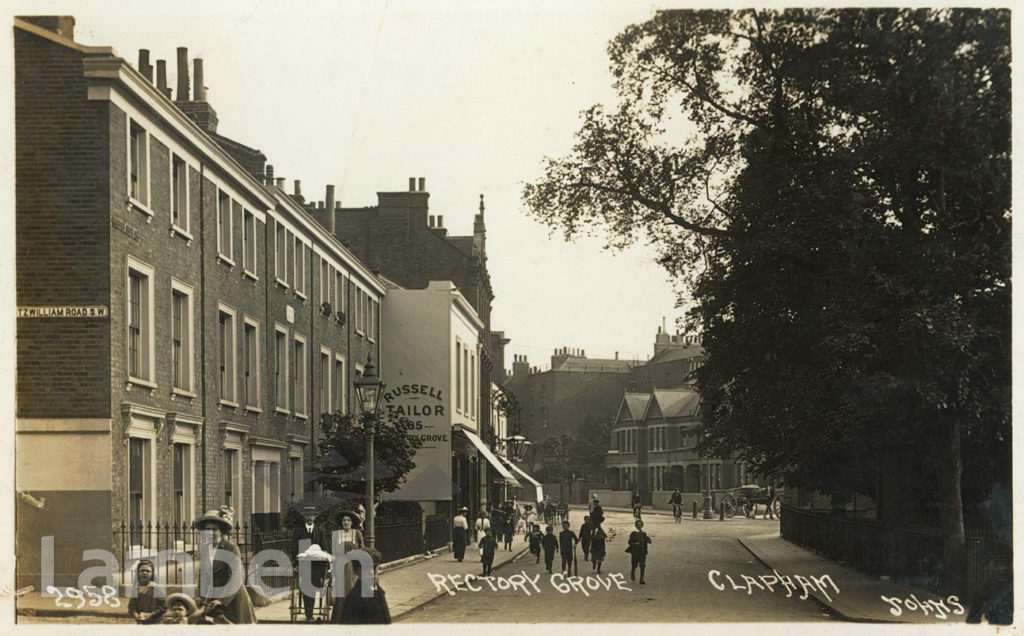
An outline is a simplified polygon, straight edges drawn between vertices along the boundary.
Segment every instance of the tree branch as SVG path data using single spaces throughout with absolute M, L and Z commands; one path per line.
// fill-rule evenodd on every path
M 668 205 L 649 198 L 634 190 L 627 190 L 590 182 L 574 182 L 565 185 L 570 188 L 589 188 L 622 196 L 632 199 L 651 210 L 660 213 L 680 227 L 704 236 L 728 237 L 734 235 L 731 232 L 716 228 L 705 227 L 695 224 L 672 212 Z

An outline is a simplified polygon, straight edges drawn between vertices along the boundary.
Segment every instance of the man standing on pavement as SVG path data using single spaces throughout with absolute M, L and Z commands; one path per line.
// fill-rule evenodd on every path
M 568 521 L 563 521 L 563 529 L 559 536 L 559 547 L 561 555 L 561 564 L 562 574 L 572 575 L 573 553 L 575 547 L 579 540 L 575 533 L 570 529 L 570 525 Z
M 579 539 L 583 552 L 584 560 L 585 562 L 589 560 L 589 553 L 593 529 L 590 516 L 585 516 L 584 521 L 580 529 L 579 535 Z
M 594 527 L 600 526 L 604 521 L 603 509 L 596 498 L 593 501 L 593 506 L 590 514 L 591 522 Z
M 292 541 L 293 561 L 298 569 L 298 555 L 304 553 L 313 543 L 324 549 L 328 544 L 323 528 L 315 522 L 317 515 L 316 507 L 311 506 L 303 507 L 302 513 L 304 524 L 293 531 Z M 310 560 L 311 572 L 311 585 L 322 588 L 326 571 L 327 561 Z M 303 592 L 302 601 L 307 622 L 313 622 L 315 598 L 307 595 Z
M 635 524 L 636 530 L 630 533 L 627 550 L 631 555 L 631 580 L 636 580 L 635 575 L 638 565 L 640 569 L 640 584 L 645 584 L 645 579 L 646 557 L 648 553 L 648 544 L 652 543 L 651 539 L 643 530 L 644 525 L 642 520 L 637 520 Z
M 547 525 L 545 534 L 543 537 L 542 544 L 546 568 L 547 573 L 551 573 L 554 559 L 554 555 L 558 548 L 558 540 L 553 533 L 553 529 L 551 525 Z

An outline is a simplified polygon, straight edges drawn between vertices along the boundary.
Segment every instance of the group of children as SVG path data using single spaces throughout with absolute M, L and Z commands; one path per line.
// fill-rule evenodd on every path
M 590 516 L 585 516 L 583 524 L 578 535 L 570 529 L 569 521 L 562 522 L 562 530 L 556 538 L 552 525 L 547 525 L 543 534 L 538 524 L 532 524 L 526 536 L 531 554 L 536 556 L 536 564 L 540 562 L 541 551 L 543 554 L 547 573 L 552 573 L 555 554 L 561 555 L 561 572 L 571 574 L 576 557 L 575 550 L 578 544 L 582 549 L 584 562 L 590 561 L 593 569 L 600 573 L 602 563 L 606 554 L 606 543 L 609 537 L 599 524 L 593 525 Z
M 157 587 L 154 581 L 154 564 L 148 560 L 141 560 L 137 567 L 137 584 L 134 596 L 129 600 L 128 607 L 129 615 L 140 624 L 231 624 L 224 618 L 220 601 L 213 600 L 200 607 L 192 597 L 183 593 L 175 593 L 165 596 L 157 593 Z

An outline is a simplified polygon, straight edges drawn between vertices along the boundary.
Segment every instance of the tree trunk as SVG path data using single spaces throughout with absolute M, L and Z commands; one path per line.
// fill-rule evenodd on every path
M 940 517 L 940 527 L 944 536 L 944 546 L 943 563 L 947 582 L 951 585 L 959 585 L 965 580 L 966 564 L 964 556 L 965 532 L 961 484 L 962 474 L 961 439 L 961 422 L 959 416 L 953 415 L 941 430 L 939 444 L 938 494 Z

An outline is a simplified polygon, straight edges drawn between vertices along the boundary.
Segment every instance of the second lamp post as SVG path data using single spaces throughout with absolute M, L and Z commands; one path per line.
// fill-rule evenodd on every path
M 365 540 L 367 547 L 373 548 L 375 543 L 375 476 L 374 465 L 375 461 L 374 444 L 379 405 L 379 399 L 384 385 L 381 381 L 372 362 L 372 357 L 368 355 L 367 363 L 361 376 L 354 381 L 355 387 L 365 426 L 369 427 L 369 432 L 366 444 L 367 467 L 366 471 L 367 481 L 366 489 L 367 503 L 367 520 L 365 536 Z

